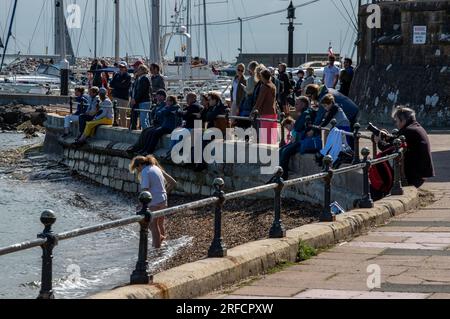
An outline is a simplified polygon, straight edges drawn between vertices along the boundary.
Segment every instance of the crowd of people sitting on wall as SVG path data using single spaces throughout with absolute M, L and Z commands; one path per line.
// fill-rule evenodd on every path
M 117 64 L 119 70 L 109 79 L 106 73 L 107 66 L 96 60 L 92 63 L 93 80 L 87 95 L 83 87 L 76 87 L 75 92 L 76 112 L 65 117 L 63 138 L 69 135 L 72 121 L 80 124 L 74 146 L 84 145 L 100 125 L 113 125 L 115 113 L 119 116 L 118 125 L 131 130 L 142 129 L 138 141 L 126 151 L 132 156 L 130 171 L 137 174 L 141 185 L 141 191 L 150 191 L 153 197 L 151 210 L 159 210 L 167 207 L 167 195 L 177 182 L 165 172 L 154 155 L 162 137 L 177 130 L 192 132 L 196 126 L 196 121 L 201 121 L 202 129 L 219 128 L 224 134 L 227 128 L 237 127 L 245 129 L 253 125 L 251 119 L 257 110 L 260 131 L 259 142 L 263 144 L 279 145 L 279 120 L 283 112 L 286 116 L 280 127 L 286 132 L 286 140 L 280 143 L 280 165 L 283 169 L 283 179 L 289 179 L 290 163 L 296 154 L 314 154 L 319 166 L 325 156 L 331 155 L 335 169 L 347 160 L 351 160 L 354 144 L 352 133 L 359 118 L 359 108 L 348 96 L 352 75 L 351 60 L 347 59 L 345 70 L 339 74 L 334 68 L 334 58 L 330 57 L 329 69 L 324 72 L 323 84 L 317 84 L 313 68 L 298 71 L 296 83 L 286 71 L 286 65 L 281 63 L 277 75 L 275 70 L 252 60 L 247 67 L 242 64 L 237 65 L 237 74 L 231 83 L 230 101 L 225 101 L 219 93 L 209 92 L 200 94 L 188 93 L 183 104 L 176 96 L 169 95 L 158 65 L 146 66 L 143 61 L 138 61 L 132 66 L 133 78 L 127 63 L 122 61 Z M 395 151 L 394 140 L 400 136 L 405 136 L 404 172 L 408 184 L 419 188 L 430 177 L 434 177 L 434 171 L 429 140 L 426 132 L 417 121 L 413 110 L 399 106 L 392 115 L 399 133 L 394 134 L 372 127 L 370 128 L 380 151 L 375 158 L 391 154 Z M 389 194 L 392 184 L 392 169 L 387 162 L 371 168 L 371 191 L 373 199 L 377 200 Z M 165 239 L 164 218 L 152 220 L 151 227 L 154 247 L 159 248 Z M 322 129 L 334 122 L 327 137 L 323 138 Z M 165 159 L 170 159 L 170 151 L 179 141 L 172 141 Z M 118 112 L 114 113 L 112 100 L 117 101 Z M 198 164 L 194 169 L 204 170 L 206 164 Z M 341 83 L 340 91 L 335 89 L 339 79 Z
M 183 106 L 176 96 L 168 95 L 165 84 L 158 65 L 152 63 L 149 68 L 139 59 L 130 70 L 127 63 L 123 61 L 116 64 L 119 69 L 110 79 L 103 74 L 109 71 L 102 61 L 94 60 L 92 65 L 93 79 L 88 96 L 80 86 L 75 90 L 77 109 L 74 114 L 66 116 L 64 126 L 64 137 L 68 136 L 71 122 L 79 122 L 79 133 L 74 145 L 82 145 L 94 134 L 97 127 L 101 125 L 112 125 L 114 119 L 113 104 L 111 100 L 117 101 L 118 113 L 118 124 L 131 130 L 142 129 L 138 142 L 127 150 L 128 154 L 144 156 L 153 155 L 162 137 L 176 130 L 185 130 L 192 132 L 196 120 L 202 121 L 202 129 L 218 128 L 225 133 L 226 128 L 238 127 L 246 129 L 252 125 L 251 117 L 257 110 L 260 132 L 259 143 L 277 145 L 279 141 L 279 128 L 278 123 L 281 113 L 285 113 L 286 117 L 281 126 L 287 133 L 287 139 L 280 144 L 280 164 L 285 172 L 283 178 L 289 178 L 289 163 L 296 154 L 315 154 L 316 161 L 320 164 L 326 155 L 332 155 L 334 168 L 352 159 L 354 144 L 352 133 L 359 118 L 359 107 L 347 96 L 353 73 L 350 59 L 345 59 L 345 69 L 339 73 L 334 66 L 335 59 L 330 55 L 329 64 L 324 70 L 323 84 L 317 84 L 313 69 L 301 70 L 297 73 L 298 80 L 294 82 L 286 70 L 286 64 L 280 63 L 277 71 L 252 60 L 247 67 L 243 64 L 238 64 L 236 68 L 237 74 L 231 85 L 230 100 L 226 102 L 219 93 L 211 92 L 198 95 L 194 93 L 188 93 Z M 415 116 L 410 109 L 401 108 L 394 115 L 402 135 L 407 139 L 408 151 L 405 157 L 405 171 L 411 185 L 420 186 L 424 178 L 432 176 L 433 172 L 429 143 L 425 132 L 415 120 Z M 419 170 L 412 168 L 412 157 L 422 158 L 423 169 Z M 334 125 L 327 138 L 323 141 L 322 128 L 329 127 L 333 119 Z M 387 141 L 377 138 L 381 152 L 388 150 Z M 169 149 L 173 148 L 179 141 L 172 141 Z M 337 82 L 341 82 L 340 90 L 336 90 Z

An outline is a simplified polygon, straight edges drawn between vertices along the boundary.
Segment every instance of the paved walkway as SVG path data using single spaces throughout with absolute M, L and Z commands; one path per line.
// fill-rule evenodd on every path
M 299 298 L 304 299 L 327 298 L 342 298 L 346 299 L 361 298 L 368 299 L 401 298 L 415 299 L 438 298 L 450 299 L 450 135 L 431 135 L 437 177 L 429 181 L 424 188 L 433 192 L 437 201 L 430 206 L 393 219 L 388 225 L 378 228 L 365 235 L 321 253 L 316 257 L 272 275 L 266 276 L 236 290 L 208 295 L 206 298 L 225 298 L 229 299 L 252 298 Z M 369 289 L 367 282 L 376 283 L 375 274 L 379 269 L 381 277 L 381 288 Z

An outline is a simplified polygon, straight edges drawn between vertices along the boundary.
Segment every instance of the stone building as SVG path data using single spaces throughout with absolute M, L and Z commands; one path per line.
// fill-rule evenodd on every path
M 406 105 L 416 110 L 419 119 L 426 127 L 450 127 L 450 0 L 406 0 L 404 1 L 381 1 L 377 3 L 381 8 L 381 28 L 368 28 L 367 21 L 372 12 L 367 12 L 367 5 L 361 7 L 359 13 L 360 20 L 359 24 L 360 32 L 358 47 L 359 66 L 356 72 L 350 95 L 362 109 L 363 121 L 372 121 L 376 123 L 392 123 L 390 115 L 394 108 L 399 105 Z

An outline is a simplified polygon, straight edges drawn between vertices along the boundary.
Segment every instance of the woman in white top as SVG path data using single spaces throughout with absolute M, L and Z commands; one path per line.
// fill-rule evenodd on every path
M 167 208 L 168 204 L 167 202 L 168 198 L 167 194 L 173 189 L 177 182 L 169 175 L 168 175 L 160 165 L 154 156 L 150 155 L 146 157 L 140 156 L 136 157 L 131 161 L 130 168 L 130 173 L 137 173 L 140 183 L 140 191 L 142 192 L 147 191 L 151 193 L 152 197 L 152 201 L 149 207 L 151 211 L 158 211 Z M 152 241 L 153 247 L 160 248 L 162 241 L 166 238 L 164 224 L 164 217 L 152 219 L 150 226 L 153 240 Z

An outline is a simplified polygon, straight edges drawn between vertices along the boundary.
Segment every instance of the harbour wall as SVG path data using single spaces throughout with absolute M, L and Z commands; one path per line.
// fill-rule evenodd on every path
M 69 105 L 70 98 L 67 96 L 45 95 L 26 94 L 8 93 L 0 93 L 0 106 L 2 105 L 19 104 L 31 106 L 37 106 L 58 105 Z

